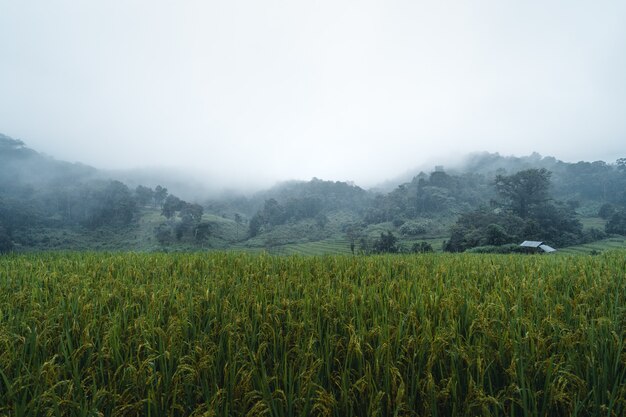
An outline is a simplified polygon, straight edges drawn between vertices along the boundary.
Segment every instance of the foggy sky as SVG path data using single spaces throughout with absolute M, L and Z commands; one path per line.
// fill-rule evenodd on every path
M 0 131 L 54 157 L 111 169 L 161 166 L 186 168 L 229 186 L 248 183 L 268 184 L 276 180 L 321 178 L 373 184 L 426 163 L 440 163 L 470 151 L 486 151 L 525 156 L 534 151 L 569 161 L 602 159 L 611 162 L 626 155 L 626 1 L 606 1 L 264 1 L 32 1 L 0 0 Z

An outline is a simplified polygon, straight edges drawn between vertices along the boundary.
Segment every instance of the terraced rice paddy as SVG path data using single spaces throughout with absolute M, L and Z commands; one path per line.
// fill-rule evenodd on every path
M 248 248 L 244 247 L 236 247 L 235 250 L 250 253 L 254 253 L 267 252 L 274 255 L 297 255 L 310 256 L 333 255 L 347 255 L 352 254 L 350 247 L 350 241 L 346 238 L 329 238 L 322 240 L 313 242 L 285 244 L 269 248 L 265 247 Z M 400 243 L 404 250 L 409 250 L 413 243 L 425 242 L 430 243 L 435 251 L 441 251 L 443 242 L 447 238 L 424 238 L 404 241 Z M 360 251 L 358 242 L 355 246 L 355 251 L 358 255 Z
M 276 253 L 284 255 L 305 255 L 309 256 L 314 255 L 343 254 L 350 254 L 350 242 L 346 239 L 329 239 L 313 242 L 286 245 L 277 249 Z
M 588 254 L 612 250 L 626 249 L 626 237 L 622 236 L 618 236 L 586 244 L 568 247 L 559 250 L 560 253 L 571 255 L 574 254 Z
M 46 254 L 0 256 L 0 416 L 208 416 L 212 415 L 323 416 L 471 416 L 482 415 L 539 416 L 626 416 L 626 251 L 615 251 L 596 256 L 448 255 L 280 257 L 244 254 Z

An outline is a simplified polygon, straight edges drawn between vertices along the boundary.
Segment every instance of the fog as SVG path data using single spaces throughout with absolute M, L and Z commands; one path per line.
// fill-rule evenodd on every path
M 164 168 L 191 171 L 206 181 L 226 187 L 268 185 L 278 180 L 318 178 L 353 181 L 367 187 L 415 168 L 456 159 L 466 152 L 481 151 L 526 155 L 534 151 L 568 161 L 601 159 L 611 162 L 626 155 L 626 2 L 620 1 L 473 1 L 311 1 L 307 2 L 253 1 L 117 1 L 97 2 L 0 0 L 0 131 L 58 159 L 81 162 L 109 170 Z

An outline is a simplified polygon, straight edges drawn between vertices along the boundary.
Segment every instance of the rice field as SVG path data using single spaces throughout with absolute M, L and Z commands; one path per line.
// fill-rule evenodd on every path
M 575 254 L 589 254 L 598 253 L 609 250 L 613 250 L 626 249 L 626 236 L 616 236 L 609 238 L 585 244 L 567 247 L 559 249 L 557 253 L 570 255 Z
M 300 255 L 311 256 L 318 255 L 341 254 L 347 255 L 351 253 L 349 241 L 345 238 L 337 238 L 335 239 L 328 239 L 319 241 L 286 245 L 276 248 L 275 254 L 286 255 Z
M 296 255 L 311 256 L 334 255 L 351 255 L 350 243 L 348 239 L 344 237 L 335 237 L 317 241 L 301 243 L 291 243 L 268 248 L 266 247 L 256 247 L 232 246 L 231 249 L 238 252 L 255 253 L 266 252 L 273 255 Z M 441 252 L 442 245 L 447 238 L 440 237 L 438 238 L 406 239 L 400 241 L 399 244 L 404 250 L 408 251 L 414 243 L 426 242 L 431 244 L 435 252 Z M 355 253 L 360 254 L 360 245 L 357 241 L 355 245 Z M 371 238 L 370 242 L 374 241 Z
M 355 257 L 342 255 L 313 257 L 234 253 L 186 254 L 122 254 L 49 253 L 0 256 L 0 416 L 544 416 L 625 416 L 626 408 L 626 251 L 611 251 L 598 256 L 550 256 L 442 254 Z

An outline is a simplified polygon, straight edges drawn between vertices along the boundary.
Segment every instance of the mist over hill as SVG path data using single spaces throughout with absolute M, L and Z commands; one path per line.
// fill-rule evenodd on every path
M 15 139 L 0 133 L 0 180 L 4 188 L 13 185 L 48 186 L 64 183 L 73 183 L 94 178 L 100 175 L 98 170 L 89 166 L 77 163 L 70 163 L 56 160 L 27 147 L 23 141 Z
M 428 241 L 451 248 L 448 239 L 463 230 L 463 243 L 453 247 L 458 250 L 495 242 L 511 243 L 522 236 L 514 231 L 523 223 L 526 235 L 561 244 L 573 244 L 605 236 L 602 222 L 593 236 L 586 235 L 578 218 L 595 217 L 606 223 L 608 231 L 621 232 L 621 214 L 626 206 L 626 160 L 567 163 L 550 156 L 544 157 L 536 153 L 520 157 L 485 152 L 471 154 L 455 162 L 417 169 L 375 188 L 365 189 L 353 183 L 314 178 L 308 181 L 285 181 L 263 190 L 239 189 L 223 190 L 216 180 L 191 175 L 182 170 L 158 169 L 127 171 L 106 171 L 78 163 L 60 161 L 31 149 L 22 141 L 0 134 L 0 228 L 5 248 L 16 250 L 50 249 L 183 250 L 212 249 L 272 250 L 290 245 L 306 245 L 319 242 L 342 246 L 344 250 L 370 252 L 385 233 L 401 239 L 397 250 Z M 514 212 L 513 203 L 496 184 L 536 172 L 545 184 L 545 196 L 537 204 L 532 219 Z M 477 226 L 469 231 L 467 221 Z M 505 212 L 514 217 L 503 217 Z

